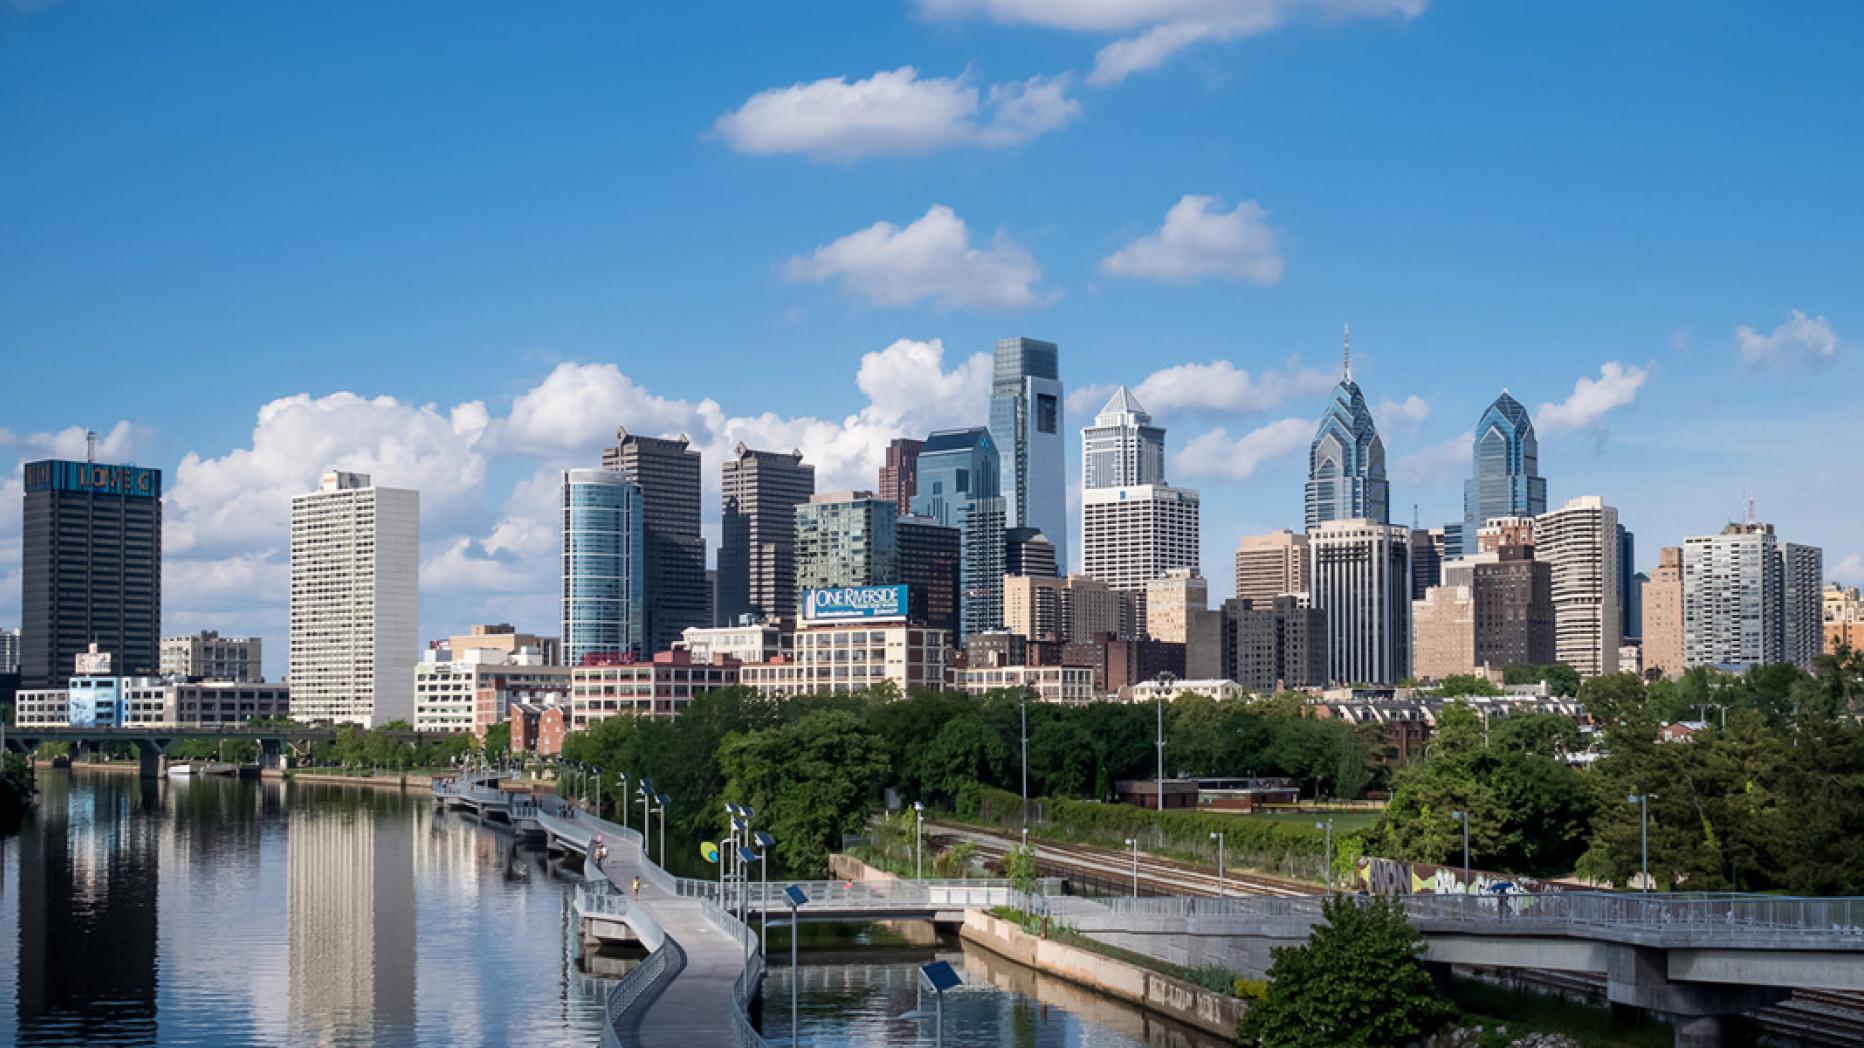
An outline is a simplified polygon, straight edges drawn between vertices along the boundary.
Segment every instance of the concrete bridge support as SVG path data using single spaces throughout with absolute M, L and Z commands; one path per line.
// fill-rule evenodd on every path
M 1786 999 L 1791 992 L 1783 987 L 1748 984 L 1690 982 L 1670 978 L 1670 953 L 1662 948 L 1614 944 L 1606 947 L 1607 998 L 1615 1005 L 1631 1006 L 1672 1016 L 1675 1022 L 1677 1048 L 1723 1048 L 1731 1017 L 1756 1011 Z
M 139 739 L 135 741 L 140 761 L 139 776 L 144 779 L 160 779 L 166 771 L 165 750 L 171 740 L 163 739 Z

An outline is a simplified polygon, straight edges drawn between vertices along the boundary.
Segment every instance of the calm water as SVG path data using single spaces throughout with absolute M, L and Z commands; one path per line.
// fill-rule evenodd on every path
M 141 783 L 132 775 L 41 770 L 41 801 L 18 835 L 0 840 L 0 1045 L 456 1045 L 591 1046 L 599 1040 L 601 982 L 578 974 L 565 928 L 570 889 L 535 851 L 514 851 L 510 838 L 457 815 L 437 815 L 427 797 L 342 787 L 228 780 Z

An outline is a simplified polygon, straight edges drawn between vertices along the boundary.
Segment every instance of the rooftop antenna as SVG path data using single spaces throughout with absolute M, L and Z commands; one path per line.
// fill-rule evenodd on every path
M 1343 372 L 1345 378 L 1351 379 L 1350 360 L 1350 323 L 1345 323 L 1343 327 Z
M 1413 530 L 1418 530 L 1420 518 L 1419 513 L 1418 504 L 1414 502 L 1413 511 Z
M 1749 493 L 1746 498 L 1746 522 L 1750 525 L 1756 524 L 1757 519 L 1756 498 Z
M 86 462 L 93 464 L 96 462 L 97 443 L 98 435 L 96 431 L 88 429 L 86 431 Z

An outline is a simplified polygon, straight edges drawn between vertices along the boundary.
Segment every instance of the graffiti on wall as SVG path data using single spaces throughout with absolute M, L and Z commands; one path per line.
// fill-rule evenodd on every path
M 1437 894 L 1495 894 L 1498 890 L 1512 893 L 1549 893 L 1564 890 L 1558 883 L 1470 869 L 1466 877 L 1462 868 L 1368 857 L 1361 857 L 1357 864 L 1357 882 L 1361 888 L 1374 895 Z

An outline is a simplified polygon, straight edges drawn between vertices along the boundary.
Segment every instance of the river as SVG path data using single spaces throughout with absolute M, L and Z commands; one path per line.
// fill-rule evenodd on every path
M 212 779 L 148 782 L 119 772 L 40 770 L 41 796 L 18 834 L 0 839 L 0 1045 L 45 1046 L 458 1046 L 591 1047 L 598 1044 L 604 981 L 581 973 L 567 928 L 572 887 L 543 853 L 462 815 L 437 813 L 429 797 L 345 786 Z M 1219 1043 L 944 937 L 913 947 L 871 929 L 806 930 L 798 1016 L 801 1044 L 827 1046 L 934 1044 L 930 997 L 920 1009 L 916 965 L 934 956 L 951 960 L 965 981 L 944 1003 L 945 1045 L 998 1044 L 1047 1048 L 1209 1048 Z M 790 972 L 780 962 L 771 968 L 763 1019 L 772 1044 L 789 1044 Z M 599 970 L 616 975 L 631 962 L 606 959 Z

